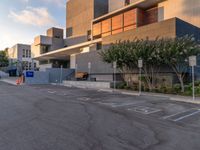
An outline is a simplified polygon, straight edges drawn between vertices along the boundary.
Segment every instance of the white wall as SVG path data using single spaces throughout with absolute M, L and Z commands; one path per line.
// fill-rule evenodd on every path
M 70 69 L 75 69 L 76 67 L 76 55 L 74 54 L 75 55 L 71 55 L 70 58 Z

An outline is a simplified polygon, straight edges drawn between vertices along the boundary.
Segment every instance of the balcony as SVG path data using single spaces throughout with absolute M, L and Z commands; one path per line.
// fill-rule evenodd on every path
M 52 45 L 52 38 L 47 36 L 43 36 L 41 35 L 37 37 L 34 39 L 34 44 L 35 46 L 40 45 L 50 45 L 48 46 Z

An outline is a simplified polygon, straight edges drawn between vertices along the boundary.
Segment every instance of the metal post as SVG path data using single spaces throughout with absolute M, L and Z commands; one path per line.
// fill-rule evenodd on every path
M 142 71 L 140 67 L 139 69 L 139 97 L 141 94 L 142 87 L 141 80 L 141 71 Z
M 194 74 L 195 76 L 194 71 L 194 67 L 197 66 L 197 60 L 196 56 L 190 56 L 189 59 L 189 66 L 193 67 L 192 68 L 192 87 L 193 85 L 192 90 L 193 90 L 192 95 L 194 101 L 195 99 L 195 82 L 194 84 L 195 80 L 195 78 Z
M 141 74 L 142 74 L 143 60 L 141 59 L 138 60 L 139 76 L 139 97 L 141 95 L 142 91 L 142 80 L 141 82 L 142 79 Z
M 63 71 L 63 65 L 61 65 L 60 72 L 60 84 L 62 84 L 62 80 L 63 76 L 62 77 Z
M 117 62 L 115 62 L 117 61 L 113 62 L 113 80 L 114 88 L 114 92 L 116 89 L 116 74 Z
M 194 66 L 192 66 L 192 80 L 193 84 L 192 82 L 193 88 L 193 100 L 195 100 L 195 86 L 194 79 L 195 81 L 194 72 Z
M 88 62 L 88 69 L 89 77 L 89 81 L 91 81 L 91 62 Z

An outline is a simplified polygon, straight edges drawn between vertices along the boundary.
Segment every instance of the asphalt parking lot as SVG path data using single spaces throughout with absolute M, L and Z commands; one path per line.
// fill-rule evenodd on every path
M 177 150 L 200 150 L 200 145 L 199 141 L 200 137 L 200 105 L 188 103 L 172 101 L 162 97 L 133 96 L 87 89 L 69 88 L 60 86 L 46 85 L 24 86 L 14 86 L 0 82 L 0 142 L 1 150 L 90 150 Z

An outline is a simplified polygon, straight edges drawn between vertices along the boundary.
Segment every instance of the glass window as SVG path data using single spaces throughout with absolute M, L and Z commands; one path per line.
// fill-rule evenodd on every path
M 24 48 L 23 51 L 22 57 L 24 57 L 25 59 L 26 53 L 25 55 L 26 52 Z

